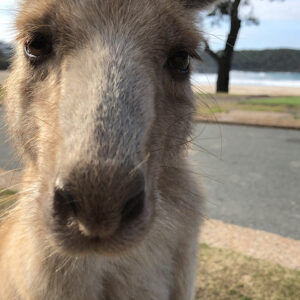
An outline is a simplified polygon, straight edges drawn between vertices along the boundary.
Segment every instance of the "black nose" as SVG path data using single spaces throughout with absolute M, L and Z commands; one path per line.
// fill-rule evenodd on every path
M 74 198 L 71 193 L 71 192 L 65 189 L 57 188 L 55 189 L 54 198 L 54 206 L 56 210 L 56 211 L 61 210 L 66 213 L 68 212 L 72 212 L 75 216 L 77 213 L 77 209 Z
M 143 190 L 133 197 L 131 198 L 126 202 L 122 211 L 122 218 L 121 220 L 122 224 L 130 223 L 132 221 L 138 218 L 141 214 L 143 212 L 145 199 L 145 193 L 144 188 Z
M 146 189 L 145 178 L 142 172 L 136 172 L 130 175 L 120 168 L 117 172 L 111 174 L 102 168 L 101 172 L 91 173 L 94 168 L 89 168 L 87 171 L 83 170 L 75 170 L 69 176 L 68 180 L 63 180 L 65 185 L 61 188 L 56 188 L 54 195 L 54 214 L 63 222 L 67 223 L 69 218 L 72 218 L 73 224 L 77 224 L 85 235 L 106 238 L 121 230 L 125 229 L 127 226 L 131 228 L 140 223 L 146 208 Z

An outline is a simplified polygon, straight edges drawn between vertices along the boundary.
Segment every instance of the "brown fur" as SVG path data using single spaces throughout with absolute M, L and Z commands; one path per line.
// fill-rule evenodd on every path
M 192 299 L 196 263 L 197 239 L 200 220 L 201 197 L 188 171 L 184 156 L 185 145 L 190 134 L 193 100 L 189 78 L 172 74 L 166 66 L 167 59 L 174 51 L 182 49 L 195 53 L 200 38 L 194 24 L 194 8 L 201 8 L 209 1 L 167 0 L 70 0 L 25 0 L 22 5 L 17 21 L 19 35 L 16 43 L 17 51 L 7 86 L 6 108 L 11 132 L 26 167 L 22 194 L 16 207 L 5 220 L 0 229 L 0 299 L 150 299 Z M 24 55 L 24 45 L 37 31 L 49 34 L 54 38 L 53 54 L 43 63 L 32 65 Z M 122 218 L 127 200 L 136 194 L 138 187 L 145 187 L 145 200 L 141 213 L 130 223 L 124 223 Z M 55 190 L 58 186 L 71 190 L 76 212 L 72 212 L 70 203 L 57 200 Z

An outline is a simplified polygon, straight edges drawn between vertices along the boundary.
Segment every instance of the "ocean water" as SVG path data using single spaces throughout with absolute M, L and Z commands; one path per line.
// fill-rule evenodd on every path
M 230 71 L 230 85 L 241 85 L 264 86 L 289 87 L 300 87 L 300 73 L 282 72 L 254 72 L 234 71 Z M 194 73 L 192 76 L 192 80 L 193 84 L 211 85 L 215 85 L 217 80 L 217 74 Z

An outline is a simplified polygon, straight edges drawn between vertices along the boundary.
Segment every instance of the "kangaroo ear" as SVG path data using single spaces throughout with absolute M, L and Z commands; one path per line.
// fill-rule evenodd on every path
M 184 6 L 188 8 L 201 9 L 206 7 L 210 5 L 215 2 L 217 1 L 215 0 L 180 0 L 183 4 Z

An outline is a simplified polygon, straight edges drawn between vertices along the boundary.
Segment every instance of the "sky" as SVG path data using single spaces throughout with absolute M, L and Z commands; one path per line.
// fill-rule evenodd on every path
M 271 2 L 267 0 L 250 0 L 252 4 L 254 16 L 260 20 L 259 26 L 247 26 L 244 24 L 241 29 L 238 40 L 236 45 L 236 49 L 258 49 L 287 48 L 300 49 L 300 0 L 286 0 L 283 2 L 279 0 Z M 13 22 L 17 6 L 18 0 L 0 0 L 0 41 L 3 40 L 9 42 L 13 40 L 15 33 Z M 217 26 L 211 27 L 210 22 L 207 18 L 200 29 L 207 33 L 212 50 L 218 50 L 224 47 L 224 43 L 228 29 L 228 22 L 222 22 Z M 241 15 L 246 14 L 250 8 L 242 8 Z

